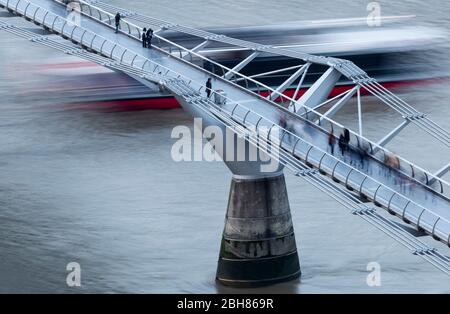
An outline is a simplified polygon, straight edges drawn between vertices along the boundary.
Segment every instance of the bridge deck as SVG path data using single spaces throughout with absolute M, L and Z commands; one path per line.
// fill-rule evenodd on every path
M 324 156 L 323 152 L 328 150 L 328 134 L 325 130 L 308 122 L 296 115 L 279 108 L 247 91 L 225 80 L 213 78 L 213 88 L 224 90 L 229 98 L 236 102 L 228 102 L 222 109 L 244 119 L 249 123 L 257 124 L 258 117 L 264 117 L 268 128 L 273 127 L 267 120 L 279 125 L 284 115 L 290 131 L 314 145 L 313 149 L 294 140 L 289 135 L 284 137 L 282 146 L 291 151 L 295 148 L 295 154 L 301 157 L 308 158 L 309 163 L 316 167 L 320 166 L 326 173 L 331 174 L 354 189 L 359 190 L 371 199 L 376 195 L 377 200 L 381 199 L 390 204 L 394 212 L 400 215 L 406 211 L 406 219 L 413 222 L 419 221 L 422 227 L 428 231 L 433 230 L 438 238 L 448 243 L 450 232 L 450 202 L 445 196 L 435 192 L 405 175 L 393 170 L 374 158 L 368 157 L 360 158 L 356 151 L 351 151 L 341 156 L 336 145 L 335 158 L 328 155 Z M 121 32 L 117 34 L 108 26 L 86 16 L 82 15 L 80 27 L 104 38 L 161 65 L 194 81 L 203 84 L 211 75 L 202 69 L 173 57 L 157 49 L 144 49 L 140 41 Z M 29 2 L 63 18 L 67 17 L 68 13 L 63 5 L 49 0 L 30 0 Z M 124 58 L 122 50 L 112 48 L 112 58 L 117 59 Z M 252 112 L 248 116 L 244 106 Z M 3 5 L 7 5 L 7 0 L 0 0 Z M 37 15 L 42 21 L 43 17 L 39 11 Z M 380 187 L 378 181 L 388 188 Z M 87 33 L 85 39 L 93 37 Z M 129 54 L 125 52 L 125 59 L 129 58 Z M 10 0 L 14 5 L 18 0 Z M 72 26 L 67 26 L 65 30 L 70 30 Z M 236 103 L 241 105 L 236 111 Z M 91 38 L 92 42 L 96 42 L 96 38 Z M 98 49 L 94 44 L 94 51 Z M 57 25 L 62 26 L 58 20 Z M 391 192 L 396 191 L 397 195 Z

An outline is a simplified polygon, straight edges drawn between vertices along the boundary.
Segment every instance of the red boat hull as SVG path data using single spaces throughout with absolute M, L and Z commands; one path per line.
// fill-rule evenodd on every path
M 126 99 L 116 100 L 100 101 L 72 104 L 70 106 L 71 108 L 78 109 L 90 109 L 112 111 L 125 111 L 148 110 L 164 110 L 181 108 L 181 107 L 177 100 L 172 96 L 165 96 L 163 97 L 146 98 L 136 99 Z M 408 81 L 386 82 L 380 84 L 389 89 L 396 89 L 409 87 L 426 84 L 432 84 L 442 80 L 434 78 L 435 79 L 414 80 Z M 352 88 L 352 85 L 342 85 L 334 88 L 329 97 L 334 97 Z M 296 89 L 287 89 L 284 94 L 289 97 L 293 97 Z M 297 97 L 298 99 L 308 90 L 306 89 L 301 89 Z M 260 92 L 263 97 L 268 96 L 269 92 Z M 366 91 L 362 91 L 363 95 L 368 93 Z

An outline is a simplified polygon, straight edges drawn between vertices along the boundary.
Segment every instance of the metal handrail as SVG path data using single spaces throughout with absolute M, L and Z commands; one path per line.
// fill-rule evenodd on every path
M 248 80 L 263 88 L 275 93 L 278 95 L 276 98 L 282 97 L 281 98 L 287 101 L 297 102 L 297 101 L 275 90 L 270 87 L 229 68 L 220 64 L 201 55 L 173 42 L 155 34 L 156 37 L 163 41 L 184 51 L 191 56 L 194 55 L 221 68 L 238 76 L 247 82 Z M 398 155 L 400 160 L 408 165 L 413 167 L 423 173 L 428 177 L 435 179 L 435 182 L 440 182 L 441 194 L 444 193 L 443 185 L 450 186 L 450 183 L 441 178 L 436 176 L 428 171 Z M 368 143 L 372 148 L 375 147 L 385 153 L 392 153 L 384 147 L 380 146 L 376 143 L 362 136 L 351 130 L 348 131 L 358 140 L 361 139 Z M 331 124 L 342 129 L 346 127 L 331 119 L 312 108 L 305 106 L 308 110 L 308 112 L 313 112 L 323 119 L 327 120 Z M 112 16 L 112 14 L 90 4 L 81 1 L 87 6 L 91 6 L 107 14 Z M 192 65 L 194 65 L 183 58 L 170 54 L 181 61 L 186 62 Z M 261 98 L 284 109 L 275 102 L 267 99 L 258 95 Z M 123 21 L 134 27 L 139 29 L 140 27 L 128 21 Z M 241 88 L 243 87 L 228 80 L 226 81 L 236 86 Z M 223 79 L 222 78 L 212 73 L 210 73 L 219 79 Z M 162 52 L 167 53 L 166 51 L 160 49 Z M 376 158 L 376 154 L 371 156 Z M 100 21 L 101 23 L 105 23 L 104 21 Z M 406 171 L 406 175 L 410 176 Z M 96 19 L 93 15 L 92 18 Z M 247 88 L 246 91 L 250 91 Z M 416 181 L 421 183 L 420 181 L 416 180 Z M 54 1 L 60 2 L 59 0 Z M 251 92 L 255 94 L 257 93 Z
M 392 189 L 372 178 L 371 179 L 372 181 L 378 183 L 386 189 L 391 191 L 395 193 L 400 197 L 415 204 L 417 207 L 422 208 L 433 215 L 448 223 L 449 222 L 447 219 L 437 216 L 437 214 L 410 200 L 405 197 Z M 298 135 L 286 130 L 283 131 L 290 133 L 293 136 L 304 142 L 310 146 L 326 154 L 331 158 L 338 160 L 339 163 L 343 163 L 335 157 L 330 155 L 326 152 L 305 140 L 299 137 Z M 183 77 L 189 79 L 184 75 L 170 69 L 168 69 L 167 73 L 175 73 L 176 77 Z M 269 122 L 274 123 L 270 119 L 266 118 L 255 112 L 252 112 L 256 115 L 264 119 Z M 362 172 L 346 164 L 346 166 L 352 169 L 357 172 L 361 173 L 364 176 Z M 191 80 L 189 84 L 194 83 L 198 84 L 201 86 L 204 84 Z M 237 105 L 248 110 L 251 110 L 242 105 L 238 104 Z M 26 0 L 17 0 L 16 8 L 20 2 Z M 56 14 L 54 20 L 52 24 L 53 25 L 58 17 Z M 155 64 L 158 64 L 153 61 L 148 61 Z M 226 97 L 228 100 L 232 100 L 230 98 Z M 216 93 L 214 90 L 212 93 Z M 233 103 L 237 103 L 234 100 Z M 166 67 L 159 65 L 164 68 Z

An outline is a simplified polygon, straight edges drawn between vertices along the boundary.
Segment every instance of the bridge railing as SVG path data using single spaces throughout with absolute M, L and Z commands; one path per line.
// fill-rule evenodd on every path
M 349 188 L 369 196 L 377 204 L 381 204 L 391 212 L 401 217 L 407 222 L 415 224 L 432 235 L 442 240 L 448 244 L 450 240 L 450 222 L 446 219 L 439 216 L 435 213 L 414 202 L 352 166 L 340 160 L 291 131 L 280 127 L 279 115 L 277 117 L 278 121 L 264 117 L 226 96 L 227 104 L 219 109 L 227 112 L 232 117 L 248 127 L 252 126 L 258 131 L 266 132 L 262 129 L 265 122 L 267 128 L 267 137 L 276 142 L 277 138 L 270 138 L 271 131 L 275 128 L 280 129 L 282 134 L 278 141 L 285 144 L 285 149 L 291 145 L 292 153 L 304 159 L 306 163 L 323 170 L 327 170 L 335 180 L 343 182 Z M 205 88 L 203 82 L 197 82 L 184 75 L 130 51 L 126 48 L 111 42 L 87 30 L 75 25 L 71 25 L 64 19 L 24 0 L 0 0 L 0 4 L 7 4 L 8 8 L 13 7 L 15 11 L 79 43 L 84 46 L 93 47 L 104 55 L 113 57 L 127 64 L 133 65 L 151 73 L 161 73 L 161 77 L 171 77 L 176 80 L 182 79 L 195 91 L 195 95 L 186 94 L 185 97 L 198 97 Z M 307 128 L 314 127 L 323 130 L 320 126 L 315 125 L 283 108 L 280 114 L 296 119 Z M 284 142 L 293 137 L 295 142 Z M 213 95 L 222 95 L 212 90 Z
M 81 12 L 88 14 L 90 16 L 95 17 L 99 20 L 115 28 L 115 16 L 99 8 L 86 3 L 81 1 L 75 1 L 79 4 Z M 124 31 L 129 35 L 140 39 L 142 33 L 141 28 L 135 25 L 124 20 L 125 16 L 120 19 L 119 26 L 120 30 Z M 56 1 L 64 4 L 63 1 L 57 0 Z
M 278 157 L 284 165 L 284 154 L 292 155 L 302 160 L 311 167 L 318 168 L 321 173 L 330 175 L 336 181 L 343 183 L 349 189 L 367 197 L 377 205 L 385 207 L 392 214 L 398 216 L 408 223 L 412 224 L 448 245 L 450 244 L 450 221 L 443 217 L 411 200 L 354 167 L 337 158 L 304 138 L 286 128 L 280 127 L 279 122 L 261 115 L 226 96 L 227 101 L 225 105 L 218 105 L 210 102 L 204 104 L 214 108 L 217 116 L 223 113 L 230 117 L 228 121 L 232 125 L 238 122 L 238 127 L 243 126 L 250 134 L 254 132 L 259 140 L 253 144 L 268 150 L 271 145 L 283 149 L 285 153 L 281 153 Z M 188 102 L 195 102 L 203 88 L 202 82 L 190 81 L 187 85 L 197 92 L 196 94 L 184 94 Z M 269 145 L 260 146 L 266 141 Z M 180 74 L 178 78 L 187 79 Z M 177 94 L 183 94 L 182 88 Z M 216 95 L 216 91 L 212 91 L 212 96 Z M 312 127 L 306 123 L 304 127 Z M 169 81 L 168 86 L 173 85 Z M 217 95 L 223 97 L 221 93 Z
M 282 103 L 289 103 L 296 102 L 297 100 L 287 96 L 260 82 L 246 76 L 200 54 L 184 47 L 156 34 L 156 38 L 165 44 L 165 49 L 160 50 L 169 54 L 184 62 L 197 58 L 202 60 L 212 67 L 212 74 L 218 79 L 223 80 L 224 75 L 232 73 L 227 81 L 244 89 L 253 93 L 265 101 L 268 101 L 278 106 L 277 102 Z M 443 194 L 447 192 L 448 188 L 443 189 L 450 184 L 420 167 L 399 156 L 393 157 L 393 154 L 385 148 L 349 129 L 350 135 L 350 145 L 356 152 L 365 151 L 371 153 L 372 157 L 383 163 L 390 158 L 395 158 L 398 162 L 396 169 L 439 192 Z M 329 131 L 333 130 L 337 134 L 344 131 L 345 127 L 317 111 L 311 108 L 306 108 L 307 112 L 312 113 L 320 117 L 319 124 L 324 130 Z M 83 1 L 81 1 L 84 13 L 101 22 L 110 25 L 110 23 L 100 19 L 91 13 L 97 11 L 99 16 L 104 16 L 109 15 L 111 20 L 113 18 L 112 14 Z M 134 33 L 130 30 L 140 29 L 140 27 L 128 21 L 121 20 L 127 25 L 126 30 L 128 35 L 139 39 L 141 30 Z M 262 96 L 263 92 L 276 95 L 270 100 Z
M 242 88 L 245 92 L 249 92 L 263 100 L 277 106 L 283 110 L 288 111 L 278 103 L 289 103 L 297 101 L 254 79 L 248 77 L 236 71 L 173 42 L 161 36 L 155 36 L 169 47 L 169 51 L 162 49 L 159 50 L 193 66 L 193 64 L 188 62 L 186 56 L 192 60 L 194 57 L 202 59 L 213 67 L 212 73 L 196 65 L 194 66 L 218 79 Z M 80 40 L 84 46 L 100 48 L 104 55 L 124 61 L 128 58 L 132 58 L 131 64 L 135 65 L 141 57 L 125 48 L 110 42 L 99 36 L 94 36 L 87 45 L 84 40 L 89 37 L 78 27 L 69 23 L 64 23 L 60 30 L 64 33 L 69 30 L 71 34 L 67 37 Z M 443 194 L 449 190 L 443 187 L 450 185 L 441 178 L 437 177 L 420 167 L 400 157 L 395 157 L 398 162 L 396 169 L 433 189 Z M 388 158 L 392 158 L 393 153 L 351 130 L 348 130 L 350 134 L 350 147 L 357 152 L 370 153 L 372 157 L 384 163 Z M 81 10 L 80 12 L 110 27 L 114 27 L 114 15 L 83 1 L 79 1 Z M 326 132 L 332 131 L 336 134 L 342 133 L 346 129 L 344 126 L 311 108 L 305 108 L 307 112 L 315 114 L 319 117 L 319 128 Z M 128 35 L 140 39 L 141 27 L 122 19 L 122 31 Z M 20 13 L 26 13 L 30 3 L 23 0 L 0 0 L 9 3 L 15 3 Z M 269 99 L 263 97 L 262 92 L 278 95 Z M 223 79 L 226 73 L 233 73 L 228 80 Z M 59 23 L 52 22 L 52 28 L 57 27 Z M 142 62 L 144 67 L 149 60 Z M 55 1 L 64 4 L 60 0 Z

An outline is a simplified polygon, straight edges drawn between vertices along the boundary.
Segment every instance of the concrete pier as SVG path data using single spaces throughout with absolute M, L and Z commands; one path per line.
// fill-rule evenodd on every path
M 263 286 L 294 279 L 300 276 L 300 268 L 285 181 L 284 173 L 273 177 L 248 179 L 248 178 L 233 177 L 231 185 L 229 200 L 216 277 L 219 282 L 226 285 L 240 287 L 246 287 Z

